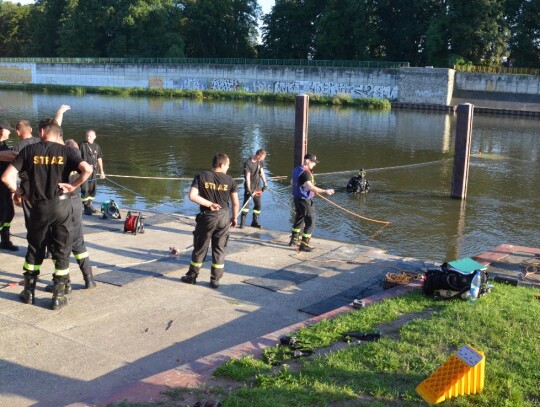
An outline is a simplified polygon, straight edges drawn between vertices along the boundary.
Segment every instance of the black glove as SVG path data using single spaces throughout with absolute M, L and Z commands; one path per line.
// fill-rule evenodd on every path
M 248 196 L 248 197 L 252 195 L 252 191 L 250 189 L 246 189 L 245 192 L 246 196 Z
M 265 192 L 268 188 L 266 182 L 263 186 L 262 191 L 263 192 Z

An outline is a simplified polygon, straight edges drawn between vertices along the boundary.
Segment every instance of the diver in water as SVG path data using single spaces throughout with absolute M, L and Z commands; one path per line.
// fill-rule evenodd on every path
M 364 169 L 361 169 L 357 175 L 352 177 L 349 181 L 346 187 L 347 193 L 352 193 L 356 194 L 361 193 L 367 193 L 370 189 L 370 184 L 366 177 L 366 173 Z

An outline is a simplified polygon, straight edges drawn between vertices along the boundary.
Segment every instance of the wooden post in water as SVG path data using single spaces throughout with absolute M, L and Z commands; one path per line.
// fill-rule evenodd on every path
M 469 170 L 472 130 L 474 105 L 467 103 L 458 105 L 457 116 L 454 163 L 451 193 L 451 197 L 458 199 L 465 199 L 467 194 L 467 189 Z
M 305 95 L 297 95 L 295 102 L 295 128 L 294 151 L 294 166 L 302 165 L 304 155 L 307 154 L 308 119 L 309 109 L 309 96 L 304 94 Z

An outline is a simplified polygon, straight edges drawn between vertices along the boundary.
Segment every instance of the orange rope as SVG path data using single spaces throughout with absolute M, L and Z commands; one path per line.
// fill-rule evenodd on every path
M 390 224 L 390 222 L 386 221 L 378 220 L 365 217 L 350 211 L 343 207 L 335 203 L 319 194 L 316 195 L 333 205 L 342 210 L 348 213 L 361 219 L 369 221 L 386 225 Z

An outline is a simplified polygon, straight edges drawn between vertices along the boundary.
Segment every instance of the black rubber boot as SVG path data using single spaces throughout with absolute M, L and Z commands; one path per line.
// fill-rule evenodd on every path
M 21 301 L 27 304 L 35 304 L 35 290 L 38 277 L 38 273 L 34 273 L 27 271 L 23 273 L 24 279 L 24 290 L 20 293 L 20 297 Z
M 65 286 L 64 294 L 67 295 L 71 294 L 72 292 L 72 286 L 70 280 L 68 276 L 68 280 Z M 55 293 L 54 292 L 54 284 L 52 285 L 47 285 L 44 290 L 47 292 Z
M 18 246 L 16 246 L 11 242 L 10 237 L 10 227 L 5 227 L 1 230 L 0 234 L 1 238 L 0 247 L 0 249 L 10 251 L 17 251 L 19 250 Z
M 91 269 L 87 271 L 83 271 L 83 277 L 85 284 L 85 289 L 92 289 L 96 287 L 96 283 L 94 279 L 92 269 Z
M 219 281 L 223 275 L 224 271 L 224 269 L 223 268 L 219 268 L 211 267 L 211 272 L 210 287 L 216 290 L 219 286 Z
M 68 301 L 66 295 L 65 297 L 66 286 L 69 282 L 69 275 L 57 276 L 59 275 L 53 275 L 53 294 L 51 307 L 53 310 L 57 310 L 67 305 Z
M 87 215 L 92 215 L 94 213 L 92 209 L 91 202 L 92 201 L 86 201 L 83 203 L 84 207 L 84 214 Z
M 198 275 L 198 271 L 194 270 L 194 269 L 191 265 L 190 268 L 186 274 L 187 275 L 182 276 L 180 280 L 185 283 L 187 284 L 191 284 L 195 285 Z
M 315 249 L 309 245 L 310 239 L 310 238 L 303 236 L 301 241 L 300 244 L 299 250 L 302 251 L 307 252 L 311 252 Z
M 251 225 L 251 227 L 258 228 L 262 228 L 262 226 L 259 222 L 259 214 L 255 214 L 254 212 L 253 217 L 253 219 Z
M 89 202 L 89 206 L 90 210 L 92 213 L 93 214 L 97 213 L 99 211 L 93 206 L 93 202 L 91 199 Z
M 289 246 L 297 246 L 300 242 L 300 240 L 299 233 L 295 232 L 293 232 L 291 236 L 290 243 L 289 241 Z
M 244 227 L 247 215 L 247 213 L 242 213 L 241 216 L 240 221 L 239 228 L 243 228 Z

